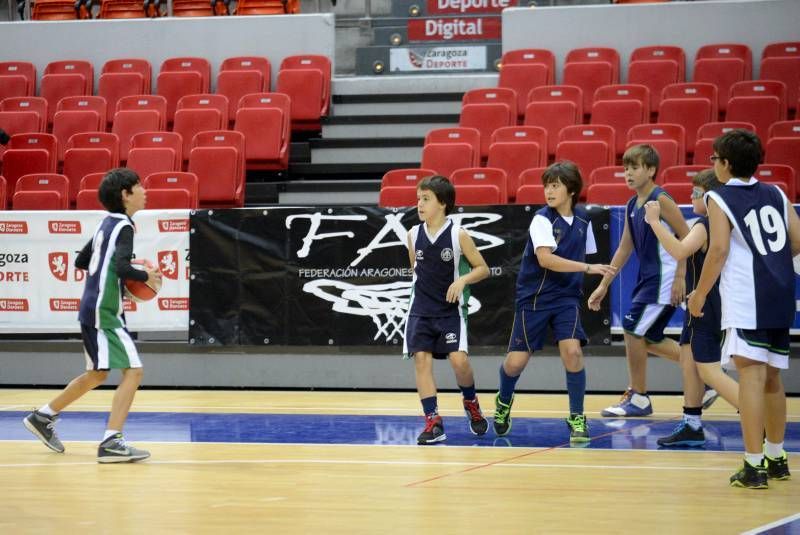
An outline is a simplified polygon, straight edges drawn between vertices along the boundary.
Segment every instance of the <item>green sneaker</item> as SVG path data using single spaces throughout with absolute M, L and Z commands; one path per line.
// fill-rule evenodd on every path
M 570 430 L 570 443 L 582 443 L 589 442 L 590 440 L 588 429 L 588 424 L 585 415 L 581 414 L 572 414 L 565 420 Z
M 509 403 L 505 404 L 499 399 L 499 391 L 495 398 L 495 409 L 493 423 L 494 429 L 497 436 L 504 436 L 510 432 L 512 423 L 510 415 L 511 408 L 513 404 L 514 398 L 513 394 Z
M 768 489 L 768 481 L 767 470 L 763 464 L 755 466 L 750 465 L 746 460 L 742 468 L 730 478 L 730 485 L 736 487 L 754 489 Z
M 775 458 L 774 459 L 766 455 L 764 456 L 768 479 L 783 480 L 789 480 L 791 476 L 788 465 L 788 458 L 786 452 L 783 450 L 781 457 Z

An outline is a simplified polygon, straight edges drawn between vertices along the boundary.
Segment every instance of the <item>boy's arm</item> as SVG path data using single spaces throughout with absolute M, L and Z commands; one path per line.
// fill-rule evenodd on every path
M 658 201 L 661 208 L 662 217 L 672 229 L 680 240 L 684 239 L 688 234 L 689 230 L 685 220 L 680 210 L 675 202 L 667 195 L 662 194 L 658 196 Z M 677 306 L 685 299 L 686 293 L 685 281 L 686 269 L 686 261 L 683 259 L 678 261 L 672 286 L 671 297 L 671 301 L 673 305 Z
M 79 253 L 76 259 L 74 264 L 76 268 L 86 270 L 89 268 L 92 252 L 93 239 L 90 239 L 85 245 Z
M 543 246 L 537 248 L 535 253 L 540 266 L 545 269 L 558 272 L 584 272 L 590 274 L 595 274 L 604 275 L 609 274 L 613 276 L 616 271 L 612 266 L 600 264 L 590 264 L 567 259 L 555 254 L 550 247 Z
M 617 249 L 610 263 L 613 272 L 605 274 L 595 290 L 590 296 L 588 300 L 588 309 L 595 311 L 600 311 L 600 304 L 605 296 L 611 283 L 616 275 L 624 267 L 633 251 L 634 247 L 628 224 L 627 210 L 626 210 L 625 222 L 623 232 Z
M 456 303 L 463 290 L 466 285 L 476 283 L 488 277 L 489 273 L 488 266 L 469 235 L 464 229 L 459 229 L 459 244 L 463 254 L 472 267 L 469 272 L 461 276 L 452 283 L 448 289 L 446 296 L 446 300 L 451 303 Z
M 409 260 L 411 269 L 413 270 L 415 266 L 415 252 L 411 237 L 411 231 L 409 231 L 407 235 L 408 249 Z
M 692 316 L 700 317 L 708 294 L 713 287 L 720 274 L 729 253 L 731 232 L 731 225 L 726 214 L 721 209 L 713 197 L 708 197 L 707 206 L 709 217 L 710 233 L 709 244 L 701 274 L 695 290 L 689 297 L 688 308 Z
M 122 279 L 129 279 L 142 282 L 153 281 L 157 278 L 162 278 L 157 268 L 145 268 L 145 270 L 136 269 L 131 264 L 131 260 L 133 252 L 133 237 L 134 233 L 133 228 L 129 226 L 125 226 L 120 231 L 117 238 L 115 254 L 114 253 L 117 276 Z
M 694 225 L 689 231 L 688 235 L 680 241 L 660 222 L 660 203 L 650 201 L 645 205 L 646 215 L 646 220 L 661 244 L 670 255 L 677 260 L 684 260 L 702 248 L 706 241 L 707 235 L 704 225 Z
M 800 254 L 800 219 L 791 203 L 787 202 L 787 206 L 789 219 L 788 230 L 792 254 L 794 256 Z

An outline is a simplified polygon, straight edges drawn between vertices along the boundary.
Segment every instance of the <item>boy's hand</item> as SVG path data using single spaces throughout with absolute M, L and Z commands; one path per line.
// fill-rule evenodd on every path
M 661 211 L 660 203 L 657 201 L 649 201 L 644 205 L 645 211 L 645 215 L 644 217 L 646 222 L 651 225 L 659 223 L 660 219 Z
M 684 277 L 675 277 L 673 283 L 671 291 L 671 304 L 674 306 L 679 306 L 683 302 L 686 297 L 686 286 Z
M 588 308 L 593 311 L 599 311 L 601 303 L 605 296 L 607 292 L 608 288 L 604 284 L 600 284 L 590 296 L 588 300 Z
M 462 293 L 464 289 L 465 284 L 461 277 L 451 284 L 447 291 L 446 297 L 446 301 L 450 303 L 454 303 L 458 302 L 459 297 Z
M 145 271 L 147 272 L 148 276 L 147 283 L 156 284 L 161 283 L 162 275 L 158 267 L 145 267 Z
M 694 317 L 703 317 L 703 313 L 702 310 L 705 304 L 706 296 L 700 294 L 696 291 L 689 293 L 687 307 L 690 314 Z
M 609 265 L 597 264 L 588 264 L 588 274 L 601 275 L 603 276 L 608 275 L 615 276 L 617 272 L 617 268 L 613 266 Z

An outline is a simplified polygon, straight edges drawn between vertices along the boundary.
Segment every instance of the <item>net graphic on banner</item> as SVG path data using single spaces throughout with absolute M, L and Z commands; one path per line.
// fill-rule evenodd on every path
M 411 291 L 411 282 L 397 282 L 388 284 L 368 285 L 361 286 L 341 281 L 326 279 L 319 279 L 306 283 L 303 287 L 303 291 L 333 303 L 332 309 L 337 312 L 359 316 L 369 316 L 377 328 L 373 341 L 382 337 L 387 342 L 403 336 Z M 471 296 L 468 302 L 468 314 L 480 311 L 481 305 L 477 299 Z

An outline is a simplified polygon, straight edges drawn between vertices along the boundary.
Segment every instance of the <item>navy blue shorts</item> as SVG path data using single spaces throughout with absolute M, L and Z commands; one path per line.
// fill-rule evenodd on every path
M 764 363 L 779 369 L 788 369 L 790 336 L 788 328 L 750 330 L 731 328 L 725 330 L 722 352 L 721 364 L 725 367 L 729 365 L 732 356 L 738 356 Z
M 648 342 L 659 343 L 665 338 L 664 331 L 675 311 L 675 307 L 671 305 L 655 304 L 649 304 L 634 302 L 623 318 L 622 325 L 625 332 L 640 338 L 644 337 Z
M 444 359 L 452 352 L 468 352 L 466 321 L 458 316 L 434 317 L 408 316 L 406 323 L 404 345 L 404 354 L 412 355 L 417 352 L 431 352 L 435 358 Z
M 99 370 L 141 368 L 142 364 L 136 348 L 129 332 L 123 327 L 112 329 L 98 329 L 89 325 L 81 324 L 82 337 L 87 370 Z
M 680 339 L 680 345 L 690 344 L 694 361 L 701 363 L 719 363 L 721 359 L 722 331 L 713 331 L 703 328 L 689 326 L 685 325 L 682 331 Z
M 561 340 L 578 339 L 583 347 L 588 342 L 580 321 L 579 307 L 572 305 L 563 307 L 543 310 L 517 309 L 508 346 L 508 352 L 515 351 L 521 351 L 531 353 L 543 349 L 548 326 L 552 331 L 555 344 Z

